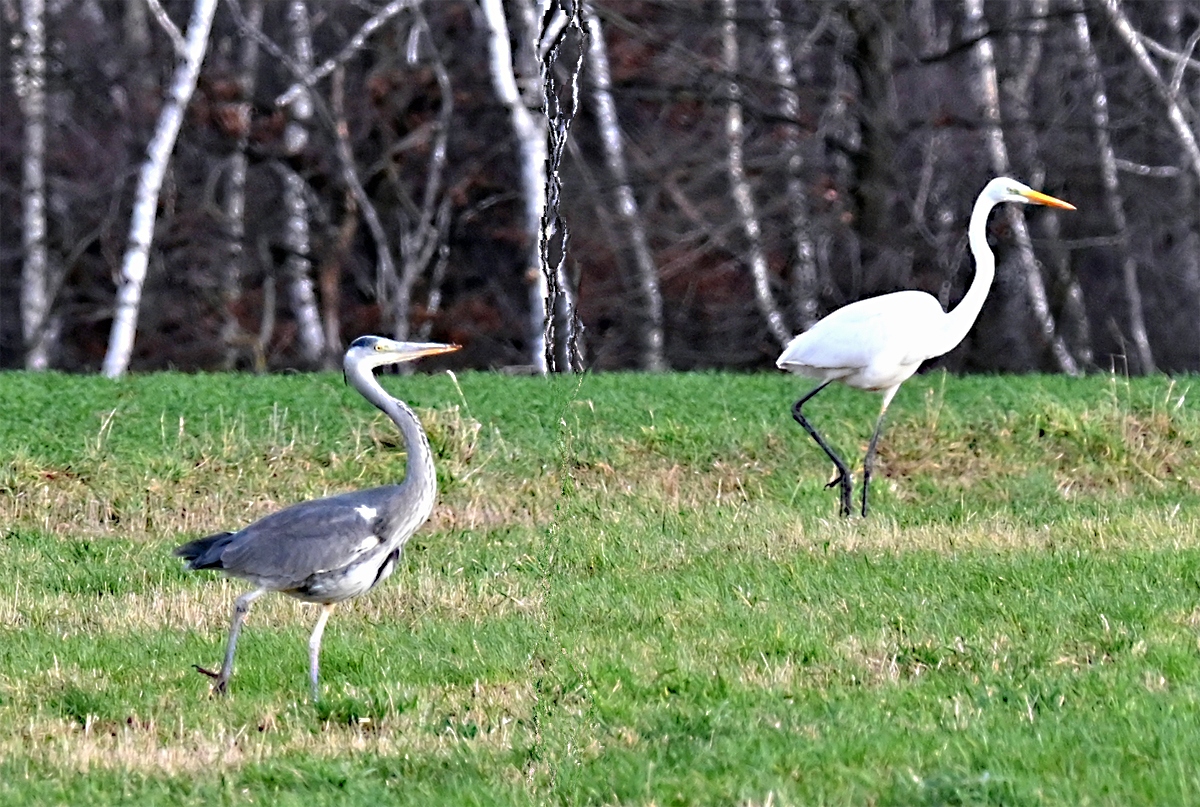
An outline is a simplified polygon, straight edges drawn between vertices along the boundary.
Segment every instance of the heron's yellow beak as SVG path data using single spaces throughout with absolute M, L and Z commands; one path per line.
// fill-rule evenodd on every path
M 1071 210 L 1076 210 L 1075 206 L 1067 202 L 1037 191 L 1029 190 L 1020 193 L 1031 203 L 1056 207 Z
M 436 343 L 417 343 L 395 342 L 390 346 L 394 352 L 400 354 L 405 362 L 428 356 L 452 352 L 462 349 L 459 345 Z

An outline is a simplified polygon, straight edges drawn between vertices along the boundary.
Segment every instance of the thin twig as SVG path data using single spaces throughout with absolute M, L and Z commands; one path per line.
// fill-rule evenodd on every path
M 360 51 L 367 39 L 387 21 L 409 6 L 416 6 L 419 0 L 394 0 L 369 19 L 338 53 L 311 71 L 299 77 L 294 85 L 276 99 L 276 105 L 285 106 L 293 101 L 305 89 L 310 88 Z
M 180 29 L 174 24 L 165 11 L 158 0 L 145 0 L 147 6 L 158 23 L 171 40 L 176 56 L 181 58 L 186 55 L 186 44 L 184 36 Z

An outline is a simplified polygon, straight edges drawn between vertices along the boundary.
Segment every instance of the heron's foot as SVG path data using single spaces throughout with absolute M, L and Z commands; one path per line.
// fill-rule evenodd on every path
M 212 693 L 223 695 L 226 694 L 228 681 L 221 673 L 212 671 L 202 667 L 197 664 L 192 665 L 196 671 L 210 678 L 214 679 L 212 686 Z

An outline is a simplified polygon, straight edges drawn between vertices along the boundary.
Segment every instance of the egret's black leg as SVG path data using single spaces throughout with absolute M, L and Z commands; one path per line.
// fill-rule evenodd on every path
M 825 487 L 840 485 L 841 515 L 847 516 L 851 515 L 852 485 L 852 478 L 849 469 L 841 458 L 835 453 L 818 432 L 803 415 L 801 409 L 805 403 L 828 385 L 831 381 L 825 381 L 797 401 L 792 408 L 793 417 L 808 433 L 823 450 L 835 465 L 838 471 L 838 476 Z
M 862 516 L 866 518 L 868 511 L 868 491 L 877 444 L 882 430 L 886 409 L 886 404 L 878 418 L 874 432 L 868 446 L 864 461 L 862 499 Z

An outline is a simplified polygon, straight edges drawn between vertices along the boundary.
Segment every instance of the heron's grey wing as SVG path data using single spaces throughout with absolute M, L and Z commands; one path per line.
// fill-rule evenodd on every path
M 312 575 L 345 567 L 378 549 L 383 542 L 386 529 L 386 502 L 397 492 L 395 486 L 350 493 L 293 505 L 249 525 L 231 538 L 221 554 L 221 566 L 226 572 L 284 590 L 300 585 Z

